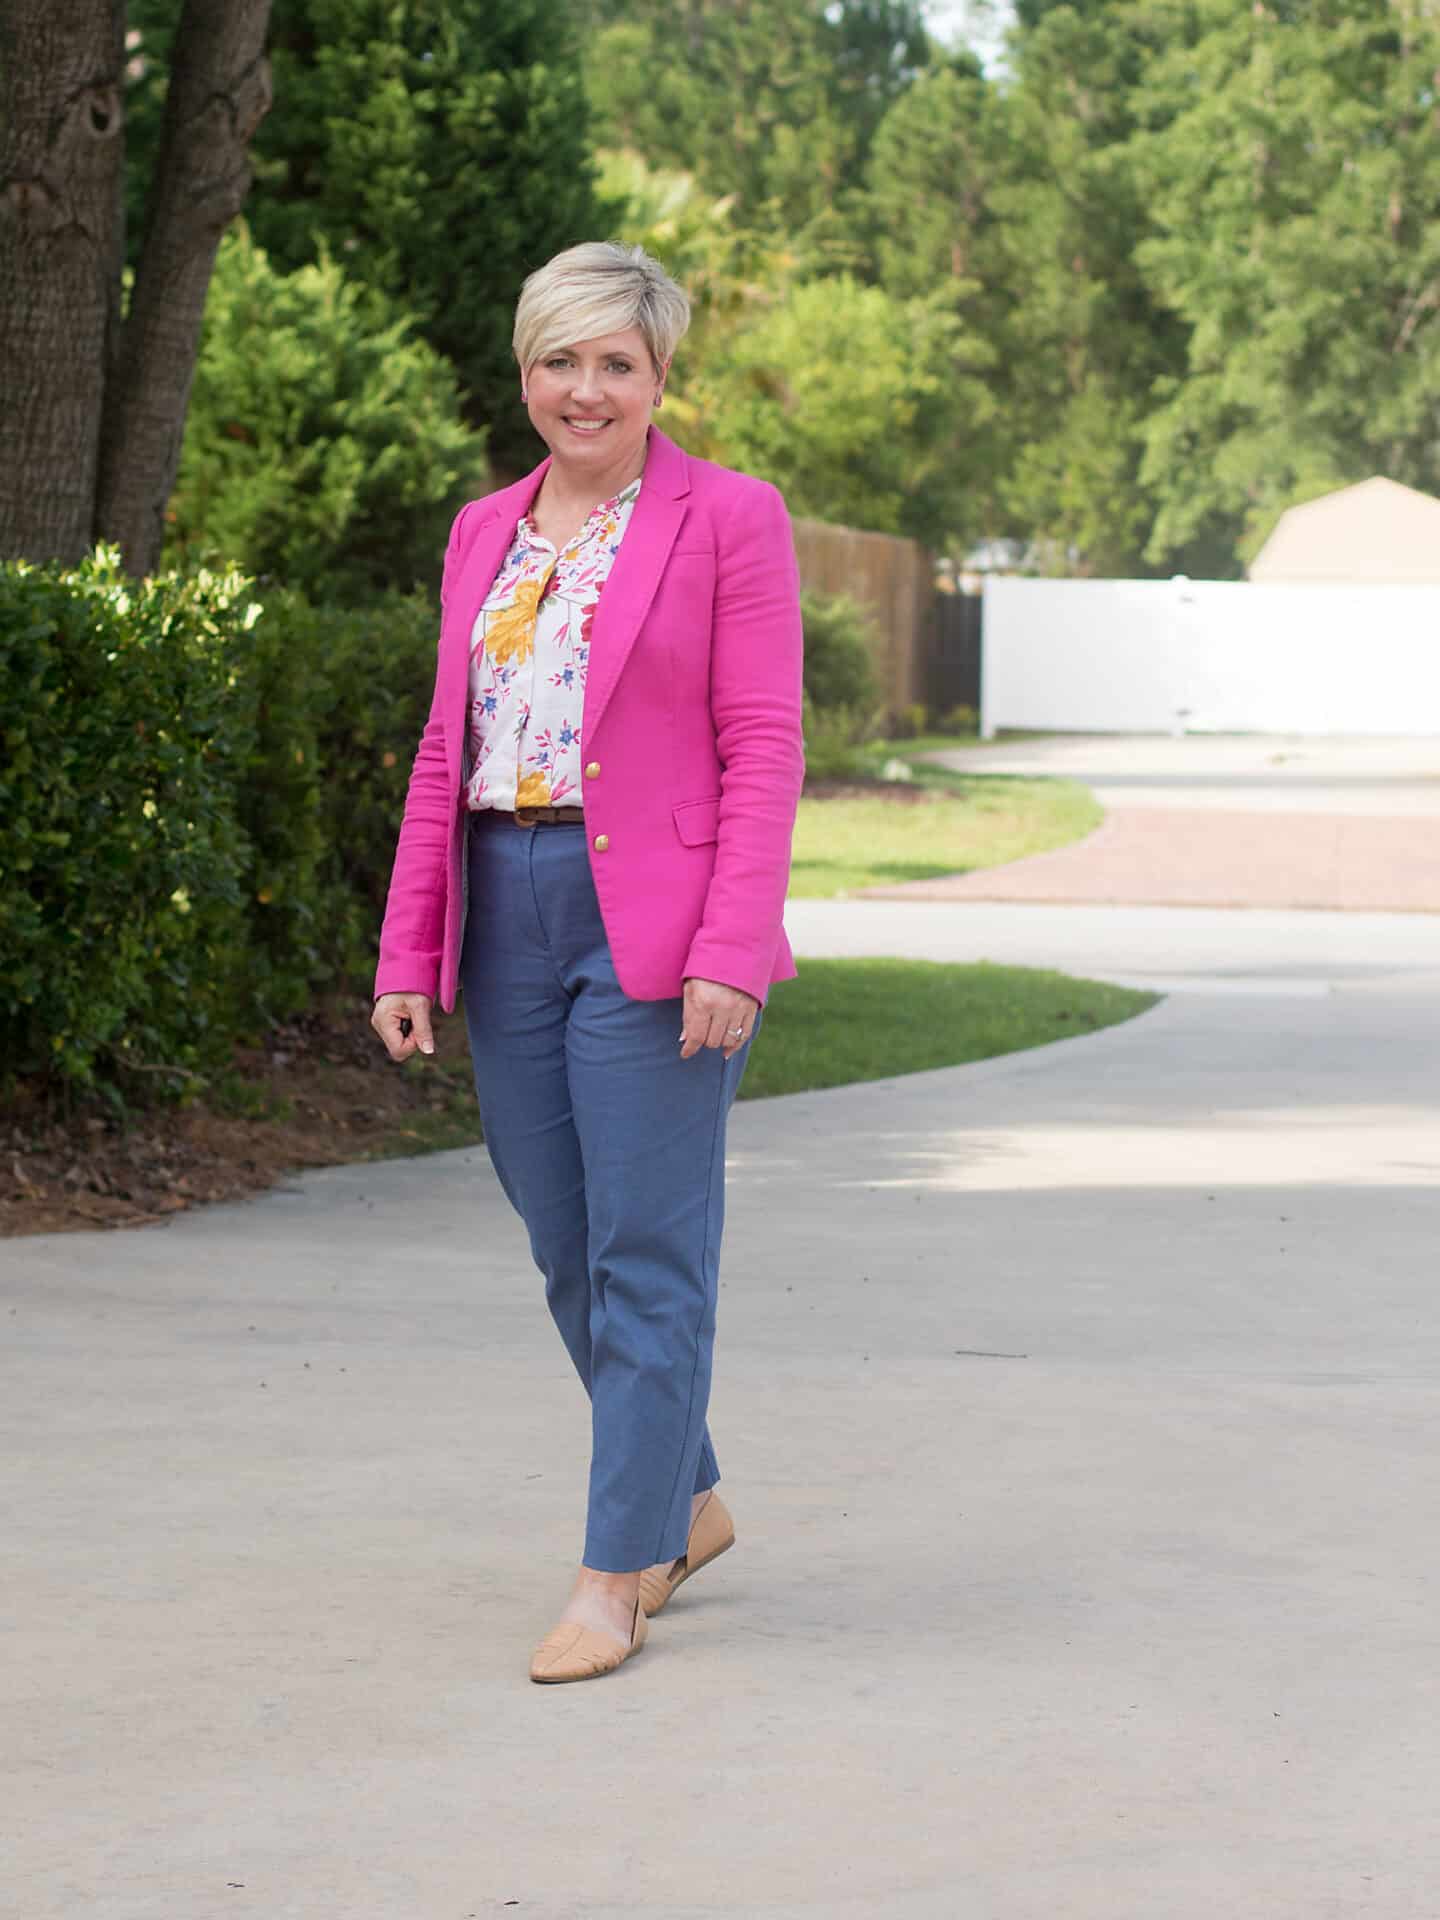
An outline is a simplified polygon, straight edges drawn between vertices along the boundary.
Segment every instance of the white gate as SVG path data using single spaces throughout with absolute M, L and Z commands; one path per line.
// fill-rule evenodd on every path
M 1314 734 L 1440 734 L 1440 586 L 1336 585 L 1194 581 L 1048 580 L 990 577 L 984 587 L 981 726 L 987 737 L 1001 727 L 1043 731 L 1129 732 L 1233 731 Z

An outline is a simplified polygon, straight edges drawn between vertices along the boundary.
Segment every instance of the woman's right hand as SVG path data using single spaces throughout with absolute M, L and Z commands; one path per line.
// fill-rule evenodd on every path
M 402 1062 L 417 1051 L 432 1056 L 435 1051 L 430 1019 L 432 998 L 419 993 L 387 993 L 377 998 L 372 1014 L 371 1024 L 383 1041 L 392 1059 Z M 409 1032 L 402 1030 L 402 1022 L 409 1022 Z

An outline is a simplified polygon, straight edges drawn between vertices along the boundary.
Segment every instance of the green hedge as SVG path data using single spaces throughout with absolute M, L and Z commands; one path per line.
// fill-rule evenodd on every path
M 322 928 L 318 953 L 306 957 L 304 986 L 291 977 L 283 1004 L 286 1011 L 317 981 L 368 979 L 375 965 L 376 944 L 413 757 L 430 708 L 435 672 L 437 609 L 429 596 L 393 594 L 380 597 L 362 609 L 312 606 L 297 594 L 269 595 L 257 630 L 267 649 L 268 676 L 275 689 L 264 708 L 270 733 L 266 759 L 294 785 L 252 795 L 250 829 L 258 849 L 274 849 L 273 874 L 261 883 L 272 895 L 261 932 L 276 969 L 291 968 L 310 934 L 305 906 L 315 901 Z M 312 844 L 317 858 L 313 875 L 308 865 Z M 286 723 L 295 729 L 293 740 L 283 737 Z
M 299 594 L 260 587 L 239 573 L 165 574 L 138 584 L 121 573 L 115 552 L 103 549 L 75 570 L 0 564 L 0 661 L 6 689 L 0 786 L 0 1010 L 7 1037 L 0 1082 L 99 1089 L 126 1103 L 180 1094 L 229 1061 L 233 1043 L 301 1010 L 319 993 L 368 981 L 413 754 L 430 705 L 435 659 L 435 610 L 427 595 L 383 594 L 361 608 L 312 605 Z M 838 769 L 864 726 L 874 688 L 862 615 L 851 603 L 805 596 L 806 698 L 813 759 L 831 745 Z
M 177 1094 L 228 1059 L 234 1041 L 302 1008 L 315 993 L 368 975 L 410 765 L 433 685 L 435 614 L 423 597 L 388 596 L 363 611 L 312 608 L 296 595 L 261 595 L 239 574 L 164 575 L 138 584 L 121 574 L 115 553 L 103 550 L 76 570 L 0 565 L 0 661 L 6 689 L 0 791 L 0 1007 L 7 1037 L 0 1078 L 99 1089 L 126 1101 Z
M 253 702 L 236 662 L 248 649 L 253 606 L 241 576 L 198 575 L 136 584 L 120 574 L 115 553 L 105 553 L 71 574 L 13 564 L 0 568 L 0 652 L 6 696 L 0 781 L 0 946 L 8 1074 L 86 1082 L 152 1070 L 179 1077 L 210 1057 L 233 1024 L 242 978 L 248 849 L 234 799 L 253 747 Z

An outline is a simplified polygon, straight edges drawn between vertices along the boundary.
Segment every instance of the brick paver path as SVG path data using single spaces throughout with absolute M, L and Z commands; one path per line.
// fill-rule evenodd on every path
M 1069 846 L 993 869 L 867 890 L 867 897 L 1064 903 L 1440 912 L 1440 819 L 1433 817 L 1145 807 L 1113 808 L 1098 831 Z

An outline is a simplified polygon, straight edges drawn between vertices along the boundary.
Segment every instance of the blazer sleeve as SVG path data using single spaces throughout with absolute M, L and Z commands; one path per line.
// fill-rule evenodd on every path
M 434 999 L 438 996 L 444 926 L 450 834 L 457 797 L 450 791 L 442 707 L 439 647 L 431 707 L 413 762 L 381 931 L 374 997 L 391 992 L 418 992 Z M 456 514 L 446 552 L 441 585 L 441 636 L 447 599 L 461 560 L 464 522 L 473 502 Z
M 701 923 L 689 949 L 683 972 L 741 989 L 763 1003 L 780 940 L 794 823 L 804 772 L 802 717 L 803 650 L 798 569 L 791 526 L 781 493 L 769 483 L 753 481 L 744 487 L 717 540 L 717 574 L 711 633 L 710 699 L 722 772 L 716 858 Z

